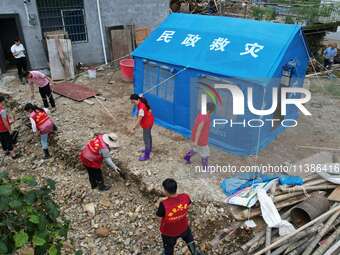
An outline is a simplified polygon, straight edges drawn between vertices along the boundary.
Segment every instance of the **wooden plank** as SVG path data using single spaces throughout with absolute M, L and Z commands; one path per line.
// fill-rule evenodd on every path
M 103 101 L 106 101 L 106 98 L 101 96 L 97 96 L 95 97 Z
M 94 102 L 88 99 L 86 99 L 84 100 L 82 101 L 86 103 L 89 105 L 94 105 Z
M 329 194 L 328 200 L 333 201 L 340 202 L 340 186 L 339 186 L 334 190 L 333 191 L 330 195 Z
M 124 28 L 124 26 L 115 26 L 117 27 L 113 27 L 109 28 L 110 32 L 111 44 L 111 54 L 112 60 L 115 60 L 127 55 L 128 54 L 132 51 L 131 39 L 131 35 L 129 29 Z
M 291 238 L 298 233 L 313 225 L 317 222 L 327 217 L 337 211 L 340 210 L 340 205 L 330 210 L 329 210 L 323 214 L 314 219 L 308 223 L 302 226 L 293 232 L 285 236 L 278 239 L 273 243 L 269 246 L 255 253 L 254 255 L 259 255 L 263 254 L 267 251 L 279 246 L 287 240 Z
M 48 39 L 47 44 L 51 76 L 53 80 L 66 80 L 73 79 L 75 75 L 74 70 L 74 65 L 72 51 L 72 47 L 71 40 L 67 39 Z
M 149 34 L 150 33 L 150 29 L 147 27 L 139 27 L 141 28 L 136 28 L 135 30 L 135 34 L 136 44 L 139 45 L 142 43 Z
M 326 147 L 310 146 L 297 146 L 298 148 L 305 149 L 317 150 L 332 151 L 337 152 L 335 151 L 340 151 L 340 148 L 332 148 Z
M 66 31 L 60 30 L 58 30 L 56 31 L 45 32 L 44 34 L 44 37 L 47 39 L 69 39 L 68 34 Z

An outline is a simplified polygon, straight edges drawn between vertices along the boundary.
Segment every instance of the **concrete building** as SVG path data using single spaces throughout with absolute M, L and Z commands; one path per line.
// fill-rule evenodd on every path
M 97 3 L 99 3 L 99 9 L 101 13 L 102 26 L 105 46 L 107 50 L 107 57 L 110 61 L 108 37 L 106 33 L 106 28 L 113 26 L 133 24 L 137 26 L 149 26 L 151 29 L 157 25 L 167 16 L 169 7 L 169 0 L 62 0 L 0 0 L 0 67 L 3 73 L 9 67 L 12 60 L 10 49 L 14 39 L 18 37 L 22 40 L 26 48 L 30 67 L 34 69 L 40 69 L 48 67 L 47 58 L 47 54 L 43 44 L 43 33 L 48 31 L 61 30 L 67 31 L 72 42 L 74 63 L 80 62 L 85 63 L 100 63 L 104 62 L 104 56 L 103 52 Z

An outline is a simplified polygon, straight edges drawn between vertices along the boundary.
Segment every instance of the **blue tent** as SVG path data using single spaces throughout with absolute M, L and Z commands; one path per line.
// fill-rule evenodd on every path
M 268 109 L 277 95 L 280 104 L 280 92 L 273 97 L 273 88 L 292 87 L 302 87 L 308 61 L 308 52 L 300 26 L 225 17 L 184 14 L 172 14 L 132 53 L 135 60 L 135 79 L 134 84 L 136 93 L 144 93 L 150 104 L 158 124 L 175 131 L 185 136 L 189 136 L 196 116 L 201 110 L 202 94 L 206 95 L 207 100 L 212 102 L 217 106 L 212 118 L 221 122 L 214 122 L 209 134 L 209 142 L 229 152 L 240 155 L 248 155 L 255 154 L 276 138 L 278 134 L 284 130 L 286 125 L 280 125 L 285 120 L 296 120 L 298 116 L 298 109 L 294 106 L 288 106 L 286 116 L 281 116 L 280 107 L 271 115 L 259 116 L 250 111 L 245 103 L 243 115 L 235 114 L 235 107 L 231 91 L 220 88 L 218 84 L 237 86 L 243 93 L 244 97 L 248 99 L 249 87 L 253 92 L 253 104 L 256 109 Z M 275 118 L 281 120 L 275 123 L 263 120 Z M 302 95 L 294 94 L 289 96 L 298 97 Z

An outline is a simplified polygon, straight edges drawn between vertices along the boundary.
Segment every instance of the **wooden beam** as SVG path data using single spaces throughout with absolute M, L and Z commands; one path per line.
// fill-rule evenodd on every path
M 254 255 L 259 255 L 263 254 L 269 250 L 273 249 L 273 248 L 277 247 L 284 242 L 290 238 L 294 236 L 298 233 L 306 229 L 311 226 L 317 222 L 340 210 L 340 205 L 338 205 L 338 206 L 330 210 L 323 214 L 306 224 L 289 234 L 281 238 L 273 243 L 269 246 L 255 253 Z

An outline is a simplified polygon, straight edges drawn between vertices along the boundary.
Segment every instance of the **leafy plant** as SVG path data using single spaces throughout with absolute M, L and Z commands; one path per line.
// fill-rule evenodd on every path
M 0 172 L 0 254 L 11 254 L 20 249 L 27 247 L 34 250 L 34 254 L 38 255 L 42 254 L 55 255 L 59 254 L 64 241 L 67 237 L 67 233 L 69 228 L 69 223 L 64 219 L 60 217 L 60 211 L 58 206 L 51 197 L 51 193 L 55 188 L 55 182 L 50 179 L 46 179 L 46 184 L 39 187 L 34 177 L 28 176 L 18 179 L 9 179 L 7 172 Z
M 257 20 L 262 20 L 265 14 L 265 12 L 266 12 L 264 7 L 262 7 L 254 6 L 251 10 L 251 16 L 255 18 Z
M 275 20 L 275 19 L 277 15 L 275 9 L 271 7 L 266 7 L 264 15 L 265 15 L 265 19 L 268 20 Z

